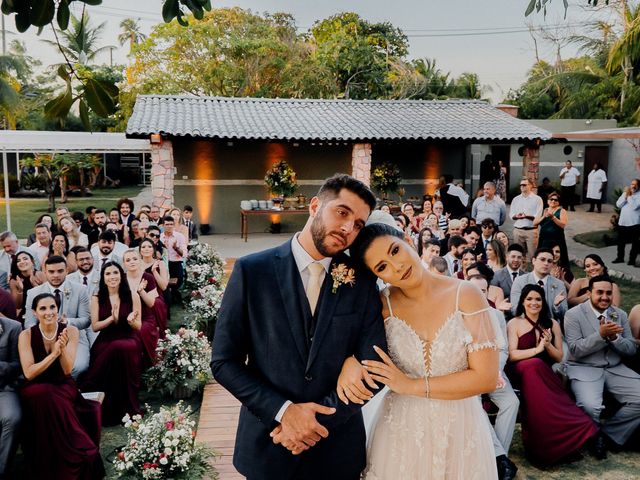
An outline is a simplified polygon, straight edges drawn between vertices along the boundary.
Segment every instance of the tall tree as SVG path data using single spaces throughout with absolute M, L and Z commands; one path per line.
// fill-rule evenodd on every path
M 118 36 L 118 41 L 121 46 L 124 46 L 127 42 L 129 45 L 129 54 L 133 51 L 134 47 L 146 39 L 146 35 L 142 34 L 139 22 L 131 18 L 126 18 L 119 24 L 122 31 Z

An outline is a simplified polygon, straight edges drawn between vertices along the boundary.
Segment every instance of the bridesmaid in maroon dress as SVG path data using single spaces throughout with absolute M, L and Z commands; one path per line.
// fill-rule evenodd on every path
M 166 326 L 166 307 L 163 299 L 159 294 L 155 280 L 153 275 L 142 270 L 141 256 L 137 249 L 129 249 L 123 255 L 123 261 L 126 272 L 127 280 L 131 291 L 135 291 L 139 294 L 141 301 L 141 305 L 142 325 L 139 334 L 144 347 L 144 366 L 147 367 L 155 363 L 156 352 L 161 326 Z
M 562 333 L 558 322 L 549 317 L 543 289 L 534 283 L 524 286 L 516 311 L 516 315 L 508 324 L 509 356 L 510 365 L 508 375 L 514 386 L 522 391 L 522 437 L 526 453 L 532 462 L 541 466 L 552 465 L 578 451 L 584 444 L 598 433 L 598 429 L 594 422 L 576 405 L 575 401 L 565 389 L 560 378 L 551 369 L 552 364 L 561 361 L 563 356 Z
M 153 240 L 146 238 L 141 241 L 138 248 L 141 256 L 141 269 L 153 276 L 157 287 L 158 293 L 163 301 L 164 311 L 158 311 L 157 319 L 161 339 L 165 339 L 165 332 L 167 328 L 170 311 L 169 307 L 171 294 L 167 287 L 169 284 L 169 274 L 167 265 L 163 262 L 158 253 L 157 248 Z
M 136 292 L 131 292 L 122 267 L 116 263 L 107 261 L 102 269 L 98 293 L 93 297 L 91 302 L 91 319 L 93 331 L 100 332 L 90 351 L 90 365 L 88 371 L 81 377 L 80 386 L 83 391 L 102 391 L 106 394 L 102 406 L 102 418 L 104 426 L 120 424 L 125 414 L 135 415 L 141 412 L 138 396 L 140 387 L 142 368 L 142 345 L 138 333 L 141 327 L 141 309 L 140 298 Z
M 74 363 L 79 335 L 76 327 L 58 322 L 58 309 L 53 294 L 45 293 L 34 297 L 33 305 L 38 324 L 21 333 L 19 339 L 19 354 L 24 375 L 27 381 L 20 393 L 24 412 L 23 416 L 24 428 L 23 446 L 31 473 L 30 478 L 62 480 L 83 479 L 100 479 L 105 476 L 99 449 L 100 435 L 100 404 L 84 399 L 70 374 Z

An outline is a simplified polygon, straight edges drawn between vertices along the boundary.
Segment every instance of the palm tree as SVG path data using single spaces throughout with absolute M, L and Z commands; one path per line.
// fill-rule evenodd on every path
M 109 49 L 111 46 L 96 47 L 101 35 L 106 25 L 106 21 L 95 27 L 90 26 L 89 15 L 84 11 L 79 19 L 72 15 L 70 18 L 70 26 L 67 30 L 61 31 L 57 30 L 57 34 L 61 41 L 60 49 L 69 61 L 69 62 L 83 65 L 87 65 L 95 59 L 96 55 Z M 44 40 L 43 41 L 58 48 L 58 44 L 56 41 Z
M 122 29 L 122 33 L 118 35 L 118 40 L 120 45 L 124 46 L 125 43 L 129 42 L 129 53 L 131 53 L 134 47 L 146 39 L 146 35 L 142 34 L 138 21 L 131 18 L 125 18 L 120 24 L 120 28 Z

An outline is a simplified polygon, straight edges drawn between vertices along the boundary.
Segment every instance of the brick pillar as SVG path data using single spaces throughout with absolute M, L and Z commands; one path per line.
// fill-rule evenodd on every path
M 523 177 L 530 179 L 533 184 L 537 187 L 539 179 L 539 146 L 527 146 L 524 148 L 523 165 Z
M 158 206 L 162 212 L 166 212 L 173 206 L 174 200 L 174 163 L 172 143 L 171 141 L 163 139 L 161 143 L 151 143 L 151 150 L 152 165 L 151 170 L 151 184 L 153 199 L 153 206 Z
M 354 144 L 352 148 L 352 176 L 366 184 L 368 186 L 370 185 L 371 167 L 372 146 L 368 143 L 364 143 L 360 144 Z

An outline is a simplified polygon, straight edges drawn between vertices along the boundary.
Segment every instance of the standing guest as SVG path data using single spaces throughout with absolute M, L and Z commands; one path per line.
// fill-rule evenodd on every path
M 556 243 L 552 243 L 549 247 L 553 254 L 553 266 L 551 271 L 551 275 L 556 278 L 562 280 L 565 285 L 566 290 L 569 291 L 570 286 L 574 279 L 570 264 L 566 264 L 562 263 L 562 251 L 560 246 Z
M 18 350 L 18 339 L 22 328 L 19 322 L 0 315 L 0 479 L 11 478 L 8 474 L 10 460 L 16 447 L 21 417 L 21 409 L 17 391 L 17 382 L 21 372 Z
M 499 159 L 498 164 L 498 175 L 495 180 L 496 188 L 496 193 L 503 201 L 507 202 L 507 195 L 506 180 L 508 175 L 507 168 L 503 161 Z
M 143 347 L 145 364 L 149 367 L 155 363 L 157 343 L 160 336 L 164 337 L 164 333 L 167 327 L 167 308 L 158 289 L 153 275 L 142 268 L 141 257 L 138 249 L 129 249 L 123 256 L 123 260 L 126 271 L 126 278 L 130 289 L 137 292 L 141 301 L 141 327 L 139 334 Z
M 74 365 L 79 335 L 76 327 L 58 321 L 58 309 L 54 296 L 48 292 L 33 297 L 33 314 L 36 324 L 21 333 L 19 339 L 20 360 L 27 383 L 22 388 L 20 394 L 24 411 L 23 419 L 25 435 L 23 442 L 27 463 L 31 470 L 30 478 L 60 480 L 84 479 L 89 480 L 104 478 L 104 469 L 99 449 L 100 437 L 99 414 L 99 404 L 83 398 L 70 374 Z
M 92 237 L 98 238 L 100 232 L 94 232 L 99 229 L 98 225 L 95 222 L 95 215 L 97 210 L 95 206 L 88 206 L 85 210 L 85 219 L 82 223 L 80 229 L 82 233 L 86 234 L 90 243 L 89 246 L 91 245 L 91 241 Z
M 71 273 L 66 277 L 70 281 L 82 285 L 87 291 L 89 299 L 96 293 L 99 285 L 99 270 L 93 267 L 95 265 L 93 256 L 87 248 L 83 247 L 75 247 L 74 251 L 78 268 L 76 272 Z
M 409 221 L 408 225 L 410 229 L 410 233 L 413 235 L 417 235 L 420 231 L 421 223 L 421 218 L 415 214 L 415 210 L 413 205 L 410 201 L 404 204 L 402 211 L 405 214 Z
M 157 206 L 152 205 L 149 212 L 149 217 L 150 223 L 151 225 L 155 225 L 157 226 L 161 224 L 161 213 L 159 207 Z
M 95 337 L 90 328 L 89 305 L 89 296 L 84 288 L 66 279 L 67 271 L 65 259 L 59 256 L 50 256 L 45 262 L 44 272 L 47 282 L 32 288 L 27 292 L 26 305 L 31 305 L 35 297 L 43 293 L 51 293 L 56 300 L 61 317 L 61 321 L 77 328 L 79 332 L 79 340 L 72 374 L 74 378 L 86 370 L 89 364 L 89 350 Z M 26 308 L 24 327 L 29 328 L 37 323 L 33 309 Z
M 169 211 L 169 215 L 174 219 L 174 232 L 181 233 L 187 240 L 188 236 L 188 230 L 186 226 L 183 222 L 181 210 L 175 206 Z
M 624 446 L 640 425 L 640 375 L 622 364 L 622 357 L 632 357 L 637 349 L 625 312 L 611 305 L 613 293 L 613 283 L 609 276 L 595 276 L 589 280 L 589 300 L 569 310 L 565 318 L 565 332 L 570 354 L 568 360 L 567 373 L 578 405 L 600 426 L 603 433 L 618 446 Z M 603 395 L 606 390 L 623 406 L 605 422 L 601 422 L 601 415 L 603 408 Z M 601 454 L 606 455 L 604 448 L 604 439 L 600 438 Z
M 599 276 L 608 276 L 608 269 L 601 257 L 596 254 L 587 254 L 583 261 L 584 269 L 586 277 L 575 279 L 571 284 L 568 294 L 568 303 L 569 307 L 574 307 L 583 303 L 590 299 L 589 284 L 589 279 Z M 612 294 L 612 305 L 619 308 L 621 300 L 620 289 L 614 282 Z
M 36 269 L 39 269 L 40 263 L 36 256 L 35 258 L 29 249 L 19 245 L 17 237 L 13 232 L 5 231 L 0 234 L 0 244 L 2 247 L 2 251 L 0 251 L 0 287 L 6 290 L 9 289 L 9 274 L 14 256 L 19 252 L 28 252 L 33 258 Z
M 121 223 L 126 226 L 130 234 L 131 223 L 135 217 L 132 212 L 134 211 L 134 202 L 127 198 L 123 198 L 118 200 L 116 207 L 119 213 L 120 224 Z
M 542 184 L 537 187 L 537 193 L 543 201 L 543 208 L 547 208 L 548 204 L 547 199 L 550 194 L 556 192 L 556 191 L 552 184 L 550 179 L 547 177 L 543 177 Z
M 197 225 L 193 218 L 193 207 L 190 205 L 185 205 L 182 212 L 184 223 L 187 228 L 188 234 L 188 241 L 198 241 Z
M 421 211 L 420 215 L 419 215 L 423 222 L 429 214 L 431 214 L 433 210 L 433 198 L 429 195 L 425 195 L 423 199 L 422 211 Z
M 91 365 L 80 381 L 80 388 L 84 391 L 105 391 L 105 397 L 102 407 L 102 417 L 103 425 L 108 426 L 120 424 L 121 420 L 125 414 L 133 415 L 141 412 L 138 396 L 141 381 L 143 348 L 139 336 L 141 325 L 141 304 L 139 295 L 130 289 L 122 267 L 114 262 L 107 262 L 101 272 L 98 294 L 93 296 L 91 303 L 91 320 L 93 331 L 100 332 L 91 350 Z
M 462 280 L 468 280 L 466 273 L 467 268 L 471 265 L 477 263 L 477 257 L 473 249 L 467 247 L 462 251 L 461 264 L 461 268 L 457 271 L 456 277 Z
M 602 201 L 603 192 L 606 190 L 607 178 L 605 171 L 602 169 L 600 164 L 596 162 L 593 167 L 587 178 L 587 190 L 586 197 L 590 204 L 589 212 L 594 212 L 594 207 L 597 207 L 598 213 L 601 213 Z
M 449 276 L 455 276 L 461 267 L 462 252 L 467 248 L 467 243 L 462 236 L 453 236 L 449 238 L 447 246 L 448 248 L 448 253 L 443 256 L 447 263 Z
M 51 242 L 51 233 L 49 228 L 44 224 L 37 224 L 35 227 L 35 232 L 36 240 L 29 248 L 34 258 L 38 260 L 39 264 L 42 264 L 48 255 Z
M 59 227 L 59 231 L 65 234 L 68 239 L 70 249 L 78 245 L 85 247 L 88 247 L 88 236 L 80 231 L 75 222 L 71 217 L 64 217 L 60 219 Z
M 120 264 L 122 263 L 121 256 L 115 251 L 116 239 L 116 232 L 108 230 L 100 234 L 100 236 L 97 245 L 92 246 L 91 251 L 94 258 L 94 262 L 99 270 L 101 270 L 104 264 L 110 261 Z
M 53 236 L 50 246 L 48 256 L 60 256 L 65 259 L 67 267 L 67 274 L 77 270 L 77 265 L 74 251 L 71 251 L 69 241 L 67 237 L 64 233 L 58 233 Z
M 163 218 L 164 231 L 161 236 L 160 240 L 166 248 L 168 255 L 168 265 L 170 277 L 170 288 L 172 295 L 172 303 L 176 301 L 180 301 L 180 296 L 179 289 L 181 286 L 184 278 L 183 261 L 187 253 L 187 241 L 185 236 L 178 232 L 174 231 L 175 221 L 173 217 L 168 215 Z
M 568 215 L 566 210 L 559 205 L 559 195 L 554 193 L 548 197 L 549 207 L 543 210 L 543 214 L 534 220 L 534 226 L 539 226 L 539 234 L 538 247 L 551 248 L 551 245 L 557 243 L 561 249 L 561 263 L 564 265 L 569 265 L 568 251 L 564 232 L 568 221 Z
M 620 214 L 618 222 L 618 233 L 617 254 L 616 259 L 611 263 L 623 263 L 625 255 L 625 245 L 631 242 L 631 248 L 629 256 L 629 265 L 635 266 L 636 259 L 640 251 L 640 179 L 635 179 L 631 181 L 629 186 L 624 188 L 624 191 L 615 204 L 620 210 Z
M 506 252 L 508 250 L 510 244 L 510 241 L 508 235 L 503 231 L 497 231 L 495 235 L 495 239 L 502 244 Z
M 87 234 L 89 242 L 90 249 L 94 244 L 98 242 L 100 234 L 105 231 L 105 225 L 107 222 L 107 212 L 103 209 L 96 209 L 94 213 L 94 228 L 91 228 Z
M 530 261 L 534 251 L 537 247 L 537 229 L 534 223 L 535 219 L 542 216 L 543 208 L 543 203 L 541 198 L 533 192 L 533 182 L 527 178 L 520 179 L 520 194 L 513 198 L 511 203 L 509 215 L 514 222 L 513 237 L 513 241 L 523 246 L 525 250 L 527 261 Z
M 571 161 L 567 160 L 564 167 L 561 170 L 559 176 L 561 180 L 561 189 L 562 207 L 567 210 L 575 211 L 575 190 L 576 186 L 580 181 L 580 171 L 573 167 Z
M 509 246 L 507 253 L 507 263 L 505 267 L 496 271 L 493 279 L 491 282 L 491 286 L 496 286 L 502 289 L 505 298 L 510 298 L 511 288 L 516 278 L 525 274 L 526 273 L 522 268 L 524 256 L 524 248 L 519 244 L 513 244 Z
M 483 190 L 483 195 L 475 200 L 472 205 L 471 216 L 475 219 L 477 223 L 482 223 L 483 220 L 489 218 L 493 220 L 498 227 L 503 224 L 507 215 L 505 202 L 500 198 L 496 196 L 496 185 L 492 182 L 485 182 Z
M 494 391 L 487 394 L 492 403 L 499 409 L 495 419 L 492 437 L 495 453 L 499 480 L 510 480 L 514 479 L 518 469 L 516 465 L 508 458 L 508 454 L 514 433 L 520 403 L 504 371 L 509 354 L 505 317 L 501 311 L 491 307 L 490 312 L 496 325 L 495 329 L 501 336 L 498 342 L 499 352 L 499 375 L 498 386 Z M 487 299 L 489 285 L 486 278 L 480 275 L 475 275 L 467 279 L 478 287 Z
M 441 231 L 446 231 L 448 227 L 449 213 L 444 212 L 444 208 L 441 201 L 436 201 L 433 207 L 433 211 L 436 215 L 438 219 L 438 226 Z
M 11 317 L 23 323 L 25 314 L 27 310 L 26 305 L 26 298 L 28 293 L 31 288 L 41 285 L 46 282 L 46 278 L 43 272 L 36 270 L 33 256 L 28 252 L 20 252 L 13 258 L 9 283 L 12 298 L 14 302 L 14 311 L 17 305 L 17 316 Z
M 468 193 L 462 188 L 454 184 L 452 175 L 448 174 L 440 177 L 440 187 L 439 191 L 440 195 L 440 201 L 442 202 L 445 212 L 449 213 L 452 218 L 458 218 L 467 212 L 469 197 Z
M 424 264 L 428 269 L 431 264 L 431 260 L 435 257 L 440 257 L 440 242 L 437 241 L 437 239 L 430 239 L 423 247 L 422 252 L 420 256 Z
M 511 289 L 510 299 L 513 306 L 513 313 L 516 314 L 515 310 L 524 287 L 529 284 L 534 284 L 539 286 L 544 290 L 545 298 L 549 298 L 550 302 L 546 303 L 549 309 L 549 317 L 554 318 L 561 322 L 568 308 L 567 299 L 567 294 L 564 282 L 551 276 L 550 273 L 553 267 L 553 254 L 551 250 L 547 248 L 541 247 L 535 251 L 532 262 L 533 271 L 517 277 L 513 282 Z
M 487 154 L 484 159 L 480 163 L 480 185 L 483 185 L 487 182 L 492 182 L 497 176 L 496 174 L 497 166 L 494 161 L 491 154 Z
M 34 225 L 43 224 L 47 226 L 52 233 L 56 230 L 56 226 L 53 222 L 53 217 L 48 214 L 44 214 L 39 216 Z M 32 244 L 36 242 L 36 236 L 35 232 L 30 234 L 27 240 L 26 245 L 28 247 L 32 245 Z
M 494 239 L 489 242 L 486 249 L 486 263 L 494 272 L 501 269 L 505 267 L 506 263 L 506 256 L 504 248 L 501 243 Z
M 508 374 L 515 386 L 521 390 L 523 408 L 522 421 L 522 437 L 526 454 L 535 465 L 544 466 L 556 464 L 578 450 L 589 441 L 597 437 L 598 429 L 595 423 L 577 407 L 574 401 L 565 389 L 561 380 L 552 369 L 553 364 L 561 361 L 563 356 L 563 344 L 560 324 L 550 316 L 543 287 L 533 284 L 528 284 L 522 290 L 516 306 L 515 317 L 508 322 L 509 359 L 511 363 Z

